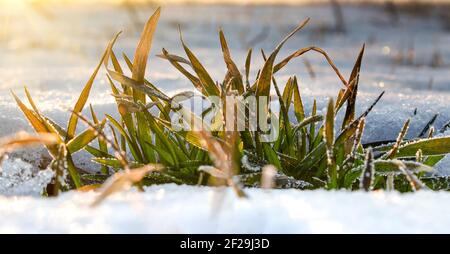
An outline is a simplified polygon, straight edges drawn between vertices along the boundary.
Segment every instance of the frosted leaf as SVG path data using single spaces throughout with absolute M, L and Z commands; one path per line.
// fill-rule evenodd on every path
M 54 172 L 48 168 L 44 170 L 39 170 L 28 163 L 16 158 L 14 159 L 7 158 L 0 167 L 0 194 L 10 196 L 21 196 L 25 195 L 36 196 L 40 196 L 43 192 L 44 188 L 49 184 L 54 176 Z

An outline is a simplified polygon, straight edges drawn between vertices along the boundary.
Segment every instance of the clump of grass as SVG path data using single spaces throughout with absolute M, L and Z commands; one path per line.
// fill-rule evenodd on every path
M 17 102 L 27 118 L 38 133 L 53 133 L 59 137 L 57 145 L 47 146 L 55 161 L 62 158 L 66 162 L 76 188 L 83 187 L 82 179 L 98 185 L 105 182 L 102 194 L 96 204 L 111 193 L 131 184 L 139 186 L 170 182 L 182 184 L 217 184 L 232 186 L 240 197 L 246 197 L 240 185 L 271 187 L 280 178 L 293 182 L 300 181 L 306 184 L 285 184 L 305 188 L 345 189 L 354 190 L 361 188 L 365 190 L 394 188 L 401 191 L 413 191 L 425 186 L 420 180 L 428 178 L 433 166 L 450 151 L 450 137 L 432 137 L 404 140 L 408 129 L 409 121 L 405 123 L 396 142 L 369 147 L 361 143 L 364 132 L 365 119 L 384 94 L 380 94 L 361 115 L 356 115 L 356 104 L 365 46 L 360 50 L 349 78 L 345 78 L 325 51 L 315 46 L 300 48 L 281 61 L 277 61 L 277 55 L 289 38 L 306 26 L 309 19 L 301 23 L 279 43 L 277 47 L 267 56 L 263 51 L 264 65 L 259 67 L 256 77 L 250 77 L 250 68 L 255 68 L 252 64 L 252 48 L 248 51 L 243 74 L 233 59 L 223 31 L 219 30 L 219 39 L 227 74 L 220 79 L 214 79 L 180 35 L 181 44 L 186 56 L 174 55 L 164 48 L 159 56 L 168 61 L 185 76 L 206 100 L 213 95 L 223 100 L 230 95 L 269 97 L 271 90 L 275 90 L 280 108 L 277 112 L 270 111 L 267 105 L 268 117 L 274 116 L 280 127 L 280 133 L 274 141 L 262 142 L 263 131 L 201 131 L 191 130 L 177 131 L 170 118 L 173 113 L 181 114 L 196 123 L 209 124 L 205 119 L 212 117 L 227 125 L 226 110 L 220 109 L 216 115 L 210 107 L 197 115 L 165 94 L 146 78 L 146 66 L 161 10 L 157 9 L 146 23 L 132 61 L 126 54 L 122 55 L 132 75 L 128 78 L 112 47 L 120 34 L 110 42 L 101 61 L 107 72 L 107 76 L 120 118 L 115 118 L 107 114 L 101 122 L 91 107 L 92 122 L 80 114 L 85 105 L 99 65 L 85 87 L 74 109 L 66 131 L 41 114 L 27 92 L 32 109 L 28 108 L 15 96 Z M 287 82 L 282 92 L 275 75 L 294 59 L 301 57 L 310 51 L 321 54 L 336 74 L 342 85 L 337 95 L 329 100 L 326 115 L 318 115 L 315 101 L 311 112 L 305 112 L 299 80 L 294 74 Z M 71 153 L 84 149 L 94 156 L 93 160 L 103 166 L 101 175 L 81 175 L 71 158 Z M 75 137 L 75 132 L 79 118 L 89 125 L 87 130 Z M 102 130 L 108 120 L 113 137 L 109 139 Z M 336 114 L 344 110 L 343 122 L 336 122 Z M 98 148 L 88 145 L 97 138 Z M 193 95 L 188 92 L 184 92 L 185 98 Z M 295 117 L 289 117 L 292 110 Z M 227 107 L 236 107 L 227 103 Z

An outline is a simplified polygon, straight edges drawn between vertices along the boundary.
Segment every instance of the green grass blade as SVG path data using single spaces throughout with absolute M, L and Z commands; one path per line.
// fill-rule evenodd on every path
M 225 36 L 222 30 L 219 30 L 220 43 L 222 48 L 223 56 L 225 62 L 229 72 L 234 79 L 234 81 L 233 79 L 235 89 L 238 90 L 239 94 L 245 93 L 244 92 L 244 88 L 242 80 L 242 76 L 239 70 L 234 62 L 231 57 L 231 54 L 229 50 L 228 45 L 226 41 Z
M 349 84 L 347 82 L 333 62 L 326 52 L 324 50 L 317 47 L 312 46 L 312 47 L 303 48 L 296 51 L 284 59 L 274 66 L 274 73 L 276 73 L 280 70 L 286 65 L 293 59 L 302 55 L 310 51 L 314 51 L 319 53 L 323 55 L 327 61 L 328 63 L 334 71 L 345 87 Z
M 72 180 L 76 188 L 79 188 L 84 185 L 83 184 L 81 179 L 77 168 L 74 163 L 70 153 L 67 153 L 66 156 L 68 170 Z
M 297 120 L 299 122 L 303 121 L 304 117 L 305 119 L 305 114 L 304 107 L 299 89 L 297 78 L 298 77 L 294 76 L 293 84 L 294 102 L 294 109 Z
M 117 169 L 119 169 L 123 168 L 123 166 L 121 162 L 117 159 L 116 158 L 112 158 L 96 157 L 98 158 L 94 158 L 91 160 L 102 165 Z M 130 168 L 138 168 L 143 166 L 145 165 L 137 162 L 129 162 Z
M 246 86 L 246 90 L 248 90 L 250 89 L 249 74 L 250 74 L 251 62 L 252 51 L 251 47 L 248 51 L 245 63 L 245 68 Z
M 355 84 L 352 88 L 351 93 L 347 101 L 346 113 L 345 114 L 341 129 L 345 129 L 345 127 L 351 123 L 354 119 L 356 110 L 356 101 L 358 89 L 359 77 L 359 72 L 360 72 L 363 55 L 364 53 L 365 45 L 363 45 L 352 71 L 349 80 L 349 82 L 355 82 Z
M 108 153 L 108 150 L 106 140 L 105 140 L 102 138 L 98 137 L 98 142 L 99 150 L 105 153 Z M 93 122 L 97 125 L 99 124 L 99 121 L 97 116 L 91 104 L 90 105 L 90 110 Z M 106 166 L 102 166 L 101 171 L 103 174 L 107 174 L 108 173 L 108 169 Z
M 67 143 L 67 146 L 68 152 L 72 154 L 84 148 L 96 138 L 97 138 L 98 134 L 99 131 L 104 128 L 105 122 L 106 124 L 106 119 L 104 119 L 101 123 L 97 124 L 96 129 L 88 129 L 85 131 L 79 134 Z
M 107 114 L 105 115 L 108 119 L 120 133 L 122 135 L 126 138 L 128 145 L 129 143 L 130 150 L 133 156 L 136 160 L 140 162 L 143 161 L 143 158 L 141 153 L 136 143 L 134 143 L 130 137 L 119 123 L 111 116 Z
M 180 36 L 182 44 L 186 54 L 188 57 L 191 63 L 193 68 L 196 73 L 205 92 L 207 93 L 206 96 L 219 96 L 220 94 L 219 88 L 218 88 L 213 80 L 207 71 L 198 59 L 194 54 L 188 47 L 184 42 L 182 38 L 180 32 Z
M 424 156 L 444 155 L 450 153 L 450 137 L 436 137 L 438 138 L 424 139 L 408 143 L 399 147 L 395 157 L 399 158 L 404 157 L 415 157 L 417 150 L 421 149 Z
M 333 99 L 330 99 L 328 104 L 327 111 L 324 128 L 323 133 L 326 146 L 327 154 L 327 158 L 328 178 L 329 182 L 328 183 L 328 188 L 332 189 L 337 188 L 337 171 L 336 158 L 334 150 L 334 115 L 335 117 L 334 110 L 334 103 Z
M 78 119 L 78 117 L 76 113 L 81 113 L 89 96 L 93 83 L 98 72 L 105 58 L 106 54 L 106 52 L 105 52 L 102 57 L 100 62 L 95 69 L 82 91 L 76 103 L 68 123 L 66 141 L 70 140 L 74 137 L 76 130 Z

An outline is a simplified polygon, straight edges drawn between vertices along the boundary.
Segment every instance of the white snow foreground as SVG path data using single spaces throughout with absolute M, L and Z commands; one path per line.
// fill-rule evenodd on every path
M 322 191 L 276 190 L 246 189 L 249 199 L 238 199 L 231 190 L 209 187 L 183 186 L 170 184 L 148 187 L 144 193 L 134 191 L 123 192 L 112 196 L 95 209 L 89 206 L 98 194 L 94 192 L 83 193 L 72 191 L 55 198 L 44 199 L 29 196 L 11 197 L 0 196 L 0 217 L 3 218 L 0 228 L 0 233 L 449 233 L 450 193 L 423 191 L 412 194 L 401 194 L 394 192 L 375 192 L 369 193 L 340 191 L 334 192 Z

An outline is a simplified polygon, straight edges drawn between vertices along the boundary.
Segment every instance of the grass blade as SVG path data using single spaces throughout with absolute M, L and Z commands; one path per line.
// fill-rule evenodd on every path
M 373 161 L 373 153 L 372 149 L 369 148 L 366 153 L 366 155 L 364 165 L 364 169 L 362 173 L 360 185 L 360 189 L 364 189 L 366 191 L 371 191 L 373 188 L 375 169 L 375 167 Z
M 144 81 L 146 68 L 148 57 L 151 47 L 154 33 L 156 29 L 160 14 L 160 9 L 159 7 L 149 19 L 146 24 L 143 31 L 138 45 L 135 51 L 133 65 L 132 75 L 132 79 L 136 80 L 140 85 L 144 85 Z M 145 103 L 145 94 L 137 90 L 133 90 L 133 95 L 137 101 L 139 100 Z
M 73 109 L 74 112 L 72 113 L 68 123 L 66 141 L 70 140 L 74 137 L 76 130 L 78 119 L 78 117 L 76 113 L 81 113 L 89 96 L 93 83 L 98 72 L 105 58 L 107 52 L 105 52 L 102 57 L 100 62 L 95 69 L 82 91 Z

